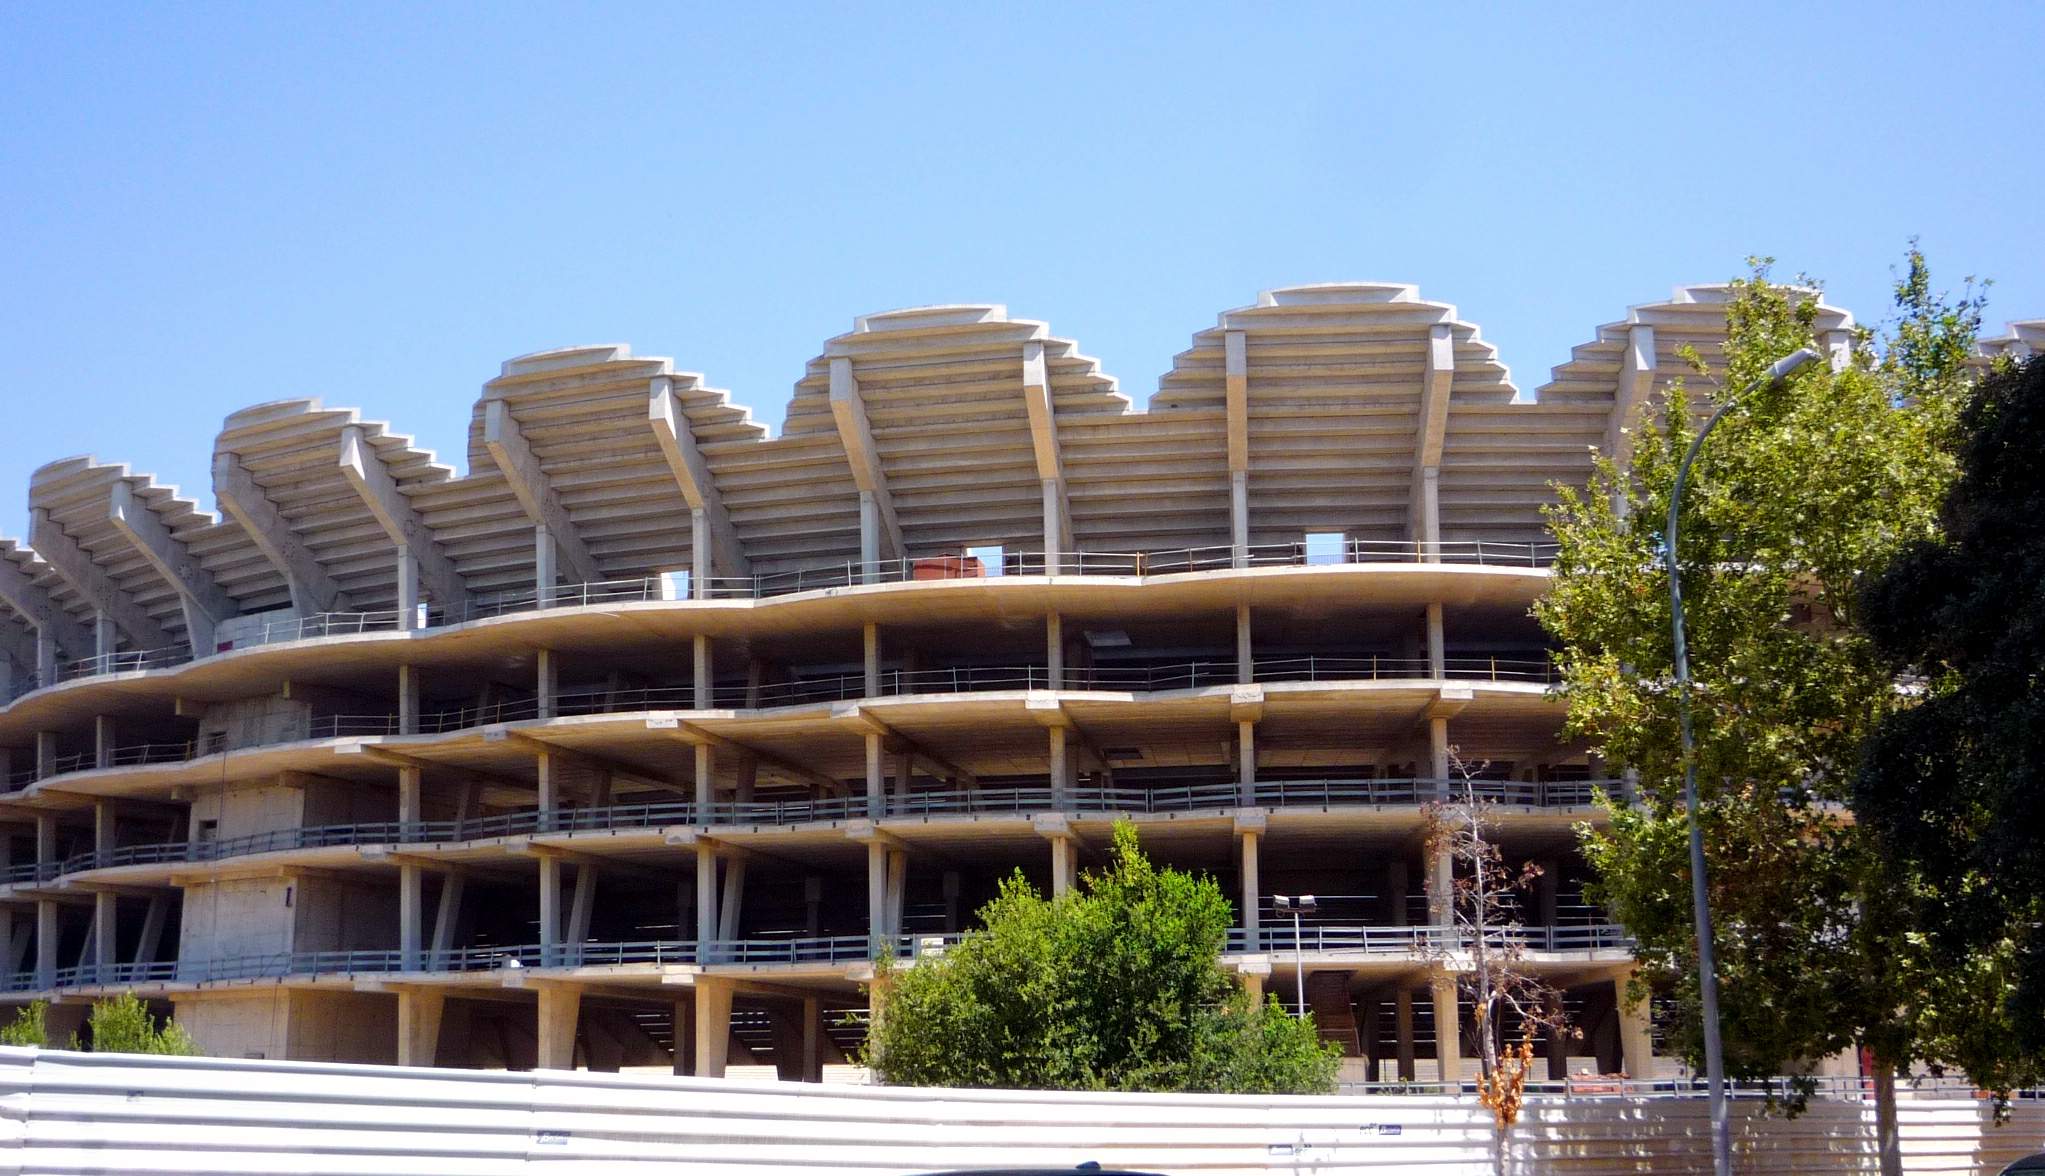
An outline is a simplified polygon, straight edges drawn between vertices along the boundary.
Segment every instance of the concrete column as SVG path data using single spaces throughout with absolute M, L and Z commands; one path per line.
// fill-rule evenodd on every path
M 742 937 L 742 917 L 746 862 L 742 856 L 730 856 L 724 860 L 723 877 L 719 892 L 718 938 L 725 942 L 734 942 Z
M 54 731 L 37 731 L 35 738 L 35 747 L 36 769 L 38 779 L 46 778 L 55 773 L 55 762 L 58 757 L 58 733 Z
M 96 715 L 94 722 L 95 756 L 94 767 L 105 768 L 112 766 L 112 756 L 115 748 L 116 736 L 115 718 L 110 715 Z
M 710 598 L 712 567 L 710 530 L 706 510 L 700 507 L 691 509 L 691 559 L 690 594 L 692 598 L 700 600 Z
M 16 937 L 13 911 L 9 909 L 0 909 L 0 968 L 9 975 L 21 970 L 17 957 L 25 954 L 26 943 Z
M 58 921 L 58 905 L 54 900 L 38 899 L 36 906 L 37 929 L 36 934 L 37 957 L 36 972 L 36 988 L 43 990 L 53 989 L 58 965 L 59 932 Z
M 111 983 L 116 959 L 116 895 L 110 891 L 99 891 L 94 894 L 93 960 L 96 976 L 101 983 Z
M 1231 475 L 1231 529 L 1232 567 L 1245 568 L 1249 566 L 1249 536 L 1246 471 L 1234 471 Z
M 1046 575 L 1061 575 L 1063 554 L 1060 503 L 1061 496 L 1059 484 L 1056 479 L 1046 478 L 1041 481 L 1043 516 L 1043 544 Z
M 1265 1002 L 1264 993 L 1266 976 L 1262 973 L 1245 971 L 1239 973 L 1239 978 L 1253 1005 L 1261 1007 Z
M 420 708 L 420 680 L 418 667 L 402 663 L 398 668 L 398 729 L 400 734 L 409 735 L 418 733 Z
M 146 907 L 144 921 L 133 958 L 136 963 L 154 963 L 158 957 L 170 901 L 160 894 L 150 898 Z
M 557 577 L 557 552 L 548 527 L 539 523 L 534 529 L 535 571 L 535 590 L 540 607 L 547 607 L 555 601 Z
M 822 1054 L 824 1027 L 820 998 L 814 996 L 804 996 L 802 1003 L 802 1080 L 814 1083 L 821 1082 Z
M 1237 679 L 1240 684 L 1249 684 L 1255 681 L 1250 607 L 1246 604 L 1239 604 L 1236 610 L 1236 635 Z
M 1551 857 L 1538 862 L 1540 873 L 1536 881 L 1536 915 L 1539 926 L 1552 928 L 1557 922 L 1559 903 L 1559 862 Z
M 1050 690 L 1060 690 L 1064 688 L 1064 646 L 1061 614 L 1052 611 L 1046 617 L 1046 645 L 1047 685 Z
M 750 752 L 743 752 L 738 755 L 735 770 L 735 802 L 742 804 L 748 804 L 754 801 L 758 770 L 758 760 L 756 755 Z
M 1066 727 L 1062 725 L 1055 725 L 1048 728 L 1048 773 L 1054 809 L 1063 811 L 1069 802 L 1069 771 Z
M 717 862 L 714 847 L 699 841 L 696 847 L 696 883 L 695 890 L 697 961 L 698 965 L 712 962 L 718 929 L 718 909 Z
M 1446 846 L 1424 845 L 1426 874 L 1425 882 L 1430 924 L 1437 927 L 1448 927 L 1454 922 L 1453 857 Z
M 880 642 L 877 623 L 868 622 L 863 627 L 862 633 L 863 651 L 863 670 L 864 678 L 862 696 L 869 698 L 876 697 L 881 693 L 880 670 Z
M 397 991 L 398 1025 L 397 1064 L 403 1066 L 431 1066 L 436 1064 L 437 1046 L 445 998 L 444 993 L 431 989 L 404 988 Z
M 103 863 L 109 860 L 116 846 L 116 814 L 112 801 L 104 798 L 93 801 L 94 833 L 94 849 L 99 861 Z
M 401 969 L 407 973 L 422 970 L 423 874 L 419 866 L 411 864 L 400 865 L 400 941 Z
M 1400 1081 L 1411 1082 L 1416 1078 L 1416 1057 L 1413 991 L 1402 983 L 1395 995 L 1395 1030 L 1397 1042 L 1397 1073 Z
M 1460 1024 L 1455 980 L 1449 976 L 1437 976 L 1429 980 L 1434 1009 L 1440 1081 L 1454 1083 L 1460 1081 L 1461 1063 Z
M 549 981 L 538 986 L 537 1067 L 541 1069 L 570 1070 L 574 1068 L 574 1055 L 581 989 L 578 985 Z
M 577 865 L 575 886 L 571 898 L 567 930 L 564 936 L 564 960 L 571 964 L 580 964 L 582 955 L 583 945 L 588 939 L 595 892 L 599 881 L 599 869 L 585 860 Z
M 1075 872 L 1074 863 L 1075 854 L 1072 839 L 1068 836 L 1058 836 L 1051 839 L 1053 874 L 1053 898 L 1065 895 L 1072 887 Z
M 1631 1077 L 1637 1079 L 1653 1079 L 1653 1074 L 1651 1007 L 1646 1001 L 1632 1007 L 1626 1004 L 1625 998 L 1629 975 L 1615 977 L 1613 984 L 1624 1070 Z
M 436 970 L 446 967 L 453 947 L 454 932 L 459 920 L 465 879 L 461 872 L 449 872 L 443 876 L 431 944 L 430 955 L 427 965 L 429 969 Z
M 1431 603 L 1426 606 L 1425 618 L 1426 644 L 1430 677 L 1438 680 L 1446 677 L 1445 666 L 1445 638 L 1443 624 L 1443 609 L 1440 603 Z
M 560 961 L 561 899 L 561 863 L 558 857 L 547 855 L 539 858 L 539 923 L 542 966 L 553 966 Z
M 878 579 L 880 542 L 878 508 L 874 494 L 870 491 L 859 491 L 860 552 L 861 582 L 872 583 Z
M 1410 893 L 1409 868 L 1405 858 L 1401 856 L 1386 862 L 1386 886 L 1387 922 L 1394 926 L 1406 926 L 1409 922 L 1409 899 Z
M 688 999 L 674 1001 L 672 1005 L 672 1071 L 675 1076 L 682 1076 L 693 1073 L 694 1061 L 694 997 L 692 991 Z
M 54 684 L 56 677 L 57 649 L 53 636 L 46 629 L 38 628 L 36 632 L 36 680 L 39 687 Z
M 53 866 L 58 864 L 57 845 L 56 839 L 57 831 L 56 819 L 54 813 L 38 812 L 35 816 L 36 863 L 40 866 Z
M 541 648 L 536 651 L 536 712 L 539 719 L 552 719 L 558 714 L 559 672 L 558 658 L 551 649 Z
M 725 1074 L 728 1054 L 733 991 L 730 982 L 698 974 L 695 978 L 695 1077 L 722 1078 Z
M 417 607 L 419 602 L 417 559 L 409 547 L 402 547 L 397 551 L 396 568 L 398 626 L 401 631 L 410 631 L 418 627 Z M 443 602 L 444 609 L 451 602 Z
M 1260 834 L 1246 830 L 1242 835 L 1241 854 L 1241 884 L 1242 926 L 1250 933 L 1248 949 L 1253 953 L 1262 949 L 1258 938 L 1261 892 L 1259 874 L 1259 850 Z
M 891 939 L 899 939 L 903 932 L 903 912 L 905 903 L 908 856 L 904 850 L 890 849 L 887 861 L 887 898 L 885 914 L 888 934 Z
M 1449 779 L 1451 769 L 1451 747 L 1448 734 L 1448 721 L 1446 717 L 1430 716 L 1429 721 L 1430 755 L 1430 768 L 1433 780 L 1440 781 Z
M 876 820 L 881 819 L 885 814 L 885 782 L 883 737 L 875 731 L 865 734 L 866 790 L 869 817 Z
M 1238 751 L 1239 787 L 1241 802 L 1246 806 L 1254 803 L 1256 781 L 1256 745 L 1255 724 L 1253 720 L 1238 721 L 1237 747 Z
M 868 866 L 867 877 L 869 896 L 869 939 L 876 947 L 885 941 L 887 932 L 888 900 L 887 888 L 889 863 L 886 846 L 877 838 L 867 843 Z
M 1564 1033 L 1552 1028 L 1546 1034 L 1547 1078 L 1551 1081 L 1565 1081 L 1568 1077 L 1569 1037 Z M 1552 992 L 1547 995 L 1545 1002 L 1546 1009 L 1554 1024 L 1558 1024 L 1563 1010 L 1563 1002 L 1560 994 Z
M 1427 468 L 1422 471 L 1417 532 L 1421 560 L 1425 562 L 1440 562 L 1439 472 L 1437 468 Z
M 703 634 L 695 634 L 692 644 L 692 669 L 693 707 L 698 710 L 712 709 L 714 697 L 712 667 L 712 651 L 710 638 Z
M 710 806 L 714 803 L 714 774 L 715 768 L 714 749 L 709 743 L 697 743 L 694 748 L 694 803 L 696 807 L 696 824 L 708 824 Z
M 102 670 L 106 665 L 106 659 L 110 658 L 117 652 L 118 640 L 118 631 L 111 617 L 103 612 L 96 612 L 94 621 L 95 656 L 102 660 Z
M 551 829 L 555 817 L 561 807 L 561 801 L 556 758 L 552 752 L 543 750 L 536 753 L 537 804 L 540 829 Z

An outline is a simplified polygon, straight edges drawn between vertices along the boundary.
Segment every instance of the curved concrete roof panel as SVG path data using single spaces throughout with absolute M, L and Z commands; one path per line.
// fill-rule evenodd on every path
M 504 360 L 474 404 L 462 477 L 382 423 L 309 399 L 272 400 L 228 415 L 214 445 L 216 517 L 129 467 L 78 457 L 45 464 L 28 490 L 40 552 L 0 539 L 0 656 L 19 664 L 22 633 L 46 622 L 67 656 L 87 657 L 95 615 L 112 614 L 122 649 L 200 640 L 224 621 L 290 607 L 302 614 L 394 609 L 402 550 L 428 603 L 452 610 L 497 590 L 531 591 L 543 551 L 564 583 L 706 567 L 716 576 L 771 574 L 872 558 L 955 554 L 969 544 L 1111 553 L 1228 545 L 1239 485 L 1251 544 L 1296 543 L 1310 530 L 1403 542 L 1430 514 L 1443 540 L 1538 539 L 1554 482 L 1582 482 L 1597 450 L 1624 457 L 1632 430 L 1687 367 L 1684 348 L 1718 361 L 1730 286 L 1685 286 L 1597 328 L 1535 392 L 1523 394 L 1479 328 L 1411 284 L 1350 282 L 1277 287 L 1195 331 L 1141 412 L 1079 344 L 993 303 L 912 307 L 860 316 L 805 364 L 777 437 L 703 377 L 618 342 L 547 349 Z M 1982 358 L 2045 349 L 2045 320 L 2028 320 L 1981 344 Z M 1853 316 L 1820 304 L 1821 343 L 1848 346 Z

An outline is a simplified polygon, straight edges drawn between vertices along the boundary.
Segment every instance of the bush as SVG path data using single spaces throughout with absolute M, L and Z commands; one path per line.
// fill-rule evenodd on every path
M 863 1058 L 882 1082 L 928 1086 L 1272 1093 L 1332 1092 L 1339 1063 L 1334 1048 L 1320 1042 L 1311 1019 L 1288 1016 L 1275 1002 L 1257 1003 L 1236 987 L 1218 962 L 1232 917 L 1229 902 L 1213 879 L 1153 867 L 1138 848 L 1134 826 L 1123 822 L 1115 830 L 1113 863 L 1105 873 L 1085 875 L 1073 893 L 1046 901 L 1018 873 L 979 914 L 984 927 L 941 955 L 897 971 L 883 960 L 875 982 L 880 999 Z

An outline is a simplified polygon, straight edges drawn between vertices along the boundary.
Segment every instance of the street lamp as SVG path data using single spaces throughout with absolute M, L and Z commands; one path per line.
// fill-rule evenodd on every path
M 1708 1085 L 1715 1176 L 1730 1176 L 1730 1134 L 1720 1029 L 1714 943 L 1708 903 L 1703 838 L 1698 820 L 1691 705 L 1691 690 L 1678 562 L 1678 530 L 1679 512 L 1689 471 L 1705 439 L 1719 420 L 1745 397 L 1763 389 L 1775 387 L 1795 372 L 1821 358 L 1812 348 L 1802 348 L 1776 361 L 1766 374 L 1717 407 L 1694 438 L 1678 470 L 1671 495 L 1665 532 L 1664 556 L 1669 578 L 1675 670 L 1677 681 L 1685 800 L 1702 1013 L 1702 1026 Z
M 1278 911 L 1291 913 L 1293 918 L 1297 990 L 1297 1003 L 1298 1015 L 1303 1019 L 1306 1014 L 1306 1001 L 1304 983 L 1303 948 L 1301 930 L 1301 912 L 1311 912 L 1317 910 L 1317 901 L 1314 895 L 1309 894 L 1296 897 L 1274 895 L 1274 905 Z

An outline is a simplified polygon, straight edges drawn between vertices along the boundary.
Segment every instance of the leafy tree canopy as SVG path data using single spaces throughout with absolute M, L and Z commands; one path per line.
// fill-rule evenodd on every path
M 945 952 L 903 970 L 882 966 L 880 1010 L 870 1032 L 865 1059 L 883 1081 L 894 1084 L 1041 1089 L 1310 1093 L 1334 1090 L 1337 1052 L 1320 1042 L 1310 1018 L 1293 1018 L 1272 1001 L 1259 1006 L 1233 984 L 1218 962 L 1232 918 L 1230 904 L 1214 880 L 1152 865 L 1138 847 L 1134 826 L 1124 821 L 1115 828 L 1112 863 L 1103 873 L 1087 872 L 1072 892 L 1050 901 L 1037 894 L 1018 873 L 978 915 L 985 926 Z
M 2045 1070 L 2045 831 L 2045 557 L 2045 462 L 2040 462 L 2040 438 L 2045 436 L 2045 358 L 2000 369 L 1979 384 L 1958 419 L 1960 474 L 1943 506 L 1941 538 L 1914 543 L 1862 593 L 1866 629 L 1897 672 L 1911 675 L 1923 701 L 1883 720 L 1860 766 L 1854 808 L 1894 851 L 1897 869 L 1919 883 L 1916 905 L 1938 967 L 1975 974 L 2007 998 L 1959 1037 L 1954 1058 L 1980 1083 L 2001 1089 L 2038 1081 Z
M 1954 465 L 1948 445 L 1982 304 L 1972 290 L 1955 303 L 1933 294 L 1922 257 L 1913 250 L 1897 289 L 1899 319 L 1883 338 L 1861 331 L 1843 365 L 1814 364 L 1781 386 L 1753 391 L 1714 430 L 1694 468 L 1682 508 L 1680 564 L 1693 675 L 1701 823 L 1707 844 L 1728 1074 L 1761 1079 L 1854 1044 L 1870 1047 L 1886 1067 L 1950 1054 L 1953 1026 L 1979 1007 L 1980 989 L 1934 966 L 1911 931 L 1916 882 L 1884 867 L 1882 848 L 1845 814 L 1861 746 L 1878 722 L 1905 704 L 1890 663 L 1863 633 L 1858 583 L 1907 544 L 1931 540 Z M 1553 585 L 1536 614 L 1562 645 L 1568 732 L 1602 750 L 1612 768 L 1638 771 L 1639 806 L 1608 805 L 1609 828 L 1584 832 L 1600 899 L 1637 937 L 1645 980 L 1676 996 L 1675 1042 L 1695 1064 L 1702 1053 L 1663 530 L 1677 467 L 1700 422 L 1702 401 L 1741 393 L 1778 358 L 1806 345 L 1826 352 L 1815 333 L 1817 302 L 1807 282 L 1778 286 L 1762 261 L 1731 289 L 1725 350 L 1711 362 L 1692 354 L 1698 377 L 1672 389 L 1662 417 L 1636 423 L 1632 470 L 1603 461 L 1587 490 L 1564 489 L 1550 520 L 1561 546 Z
M 67 1048 L 95 1052 L 176 1055 L 193 1056 L 201 1052 L 184 1029 L 168 1018 L 158 1022 L 133 992 L 95 1001 L 87 1021 L 87 1043 L 74 1034 L 70 1037 Z M 49 1046 L 47 1022 L 48 1001 L 36 1000 L 18 1010 L 13 1021 L 0 1028 L 0 1045 L 44 1047 Z

